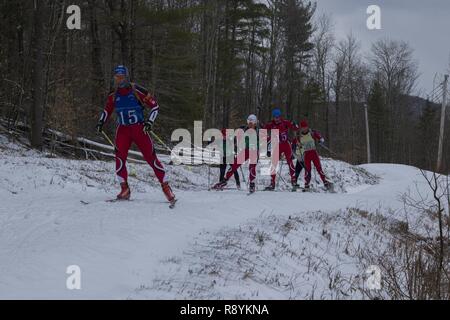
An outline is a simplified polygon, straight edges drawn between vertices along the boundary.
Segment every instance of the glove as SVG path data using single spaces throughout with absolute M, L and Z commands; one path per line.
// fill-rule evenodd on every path
M 145 122 L 144 126 L 143 131 L 148 134 L 152 131 L 153 123 L 154 122 L 148 121 L 146 122 Z
M 103 131 L 103 127 L 104 123 L 101 119 L 100 122 L 99 120 L 96 126 L 96 130 L 99 134 L 100 133 Z
M 325 141 L 324 138 L 321 138 L 319 142 L 320 145 L 323 145 Z

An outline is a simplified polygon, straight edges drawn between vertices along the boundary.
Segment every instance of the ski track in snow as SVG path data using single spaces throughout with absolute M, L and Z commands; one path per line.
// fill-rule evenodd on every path
M 331 246 L 337 250 L 342 245 L 335 243 L 327 244 L 316 232 L 323 232 L 324 217 L 334 220 L 333 213 L 351 207 L 372 211 L 378 208 L 391 208 L 395 219 L 405 220 L 399 195 L 418 184 L 419 190 L 426 187 L 417 168 L 400 165 L 372 164 L 353 168 L 347 164 L 329 159 L 324 160 L 324 170 L 335 182 L 338 193 L 259 192 L 247 197 L 246 191 L 228 190 L 217 192 L 207 192 L 207 167 L 167 167 L 178 199 L 175 209 L 170 210 L 150 168 L 144 165 L 128 165 L 133 201 L 124 203 L 107 203 L 117 192 L 113 162 L 81 161 L 53 158 L 17 146 L 0 134 L 0 298 L 122 299 L 171 298 L 311 298 L 311 291 L 326 275 L 319 273 L 310 277 L 303 276 L 297 287 L 286 292 L 263 284 L 250 276 L 245 280 L 227 282 L 222 278 L 217 278 L 218 288 L 206 284 L 212 279 L 200 272 L 191 271 L 222 250 L 201 251 L 207 256 L 189 254 L 198 250 L 198 243 L 212 244 L 227 230 L 252 248 L 247 236 L 259 228 L 270 235 L 271 228 L 288 220 L 289 216 L 309 222 L 291 241 L 305 241 L 297 250 L 315 251 L 308 245 L 310 237 L 317 246 Z M 77 264 L 81 269 L 81 290 L 66 290 L 66 267 Z M 360 221 L 341 220 L 337 214 L 333 231 L 345 234 L 365 229 L 349 227 Z M 286 270 L 305 270 L 304 260 L 284 260 Z M 335 297 L 326 284 L 318 287 L 322 291 L 314 297 Z M 342 270 L 348 273 L 358 273 L 354 259 L 342 259 L 352 266 Z M 225 268 L 229 277 L 235 279 L 242 270 L 238 268 L 233 271 Z M 211 183 L 217 179 L 219 168 L 211 168 Z M 259 190 L 270 180 L 267 176 L 259 179 Z M 277 265 L 276 257 L 266 263 L 269 268 Z M 327 248 L 326 253 L 334 261 L 333 250 Z M 282 173 L 288 182 L 287 167 Z M 184 288 L 176 287 L 182 281 Z M 244 173 L 249 174 L 245 166 Z

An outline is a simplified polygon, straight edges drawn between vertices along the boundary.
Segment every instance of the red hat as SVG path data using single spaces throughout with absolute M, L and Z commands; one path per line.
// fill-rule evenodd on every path
M 302 120 L 300 123 L 300 127 L 302 128 L 306 128 L 310 126 L 309 125 L 307 121 L 306 120 Z

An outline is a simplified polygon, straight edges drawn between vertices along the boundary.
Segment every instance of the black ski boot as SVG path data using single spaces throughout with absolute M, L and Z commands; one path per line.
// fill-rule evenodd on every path
M 275 189 L 275 184 L 273 181 L 270 186 L 267 187 L 263 190 L 268 191 L 274 191 Z
M 333 190 L 333 184 L 328 181 L 325 181 L 324 184 L 325 189 L 328 191 L 332 192 Z
M 291 182 L 292 186 L 292 192 L 296 192 L 299 187 L 298 183 L 296 182 L 298 181 L 293 179 Z
M 215 190 L 219 191 L 223 190 L 224 187 L 227 186 L 227 182 L 226 180 L 222 180 L 222 181 L 213 186 L 212 189 Z
M 256 183 L 252 182 L 249 184 L 249 194 L 253 194 L 256 190 L 255 188 L 255 184 Z

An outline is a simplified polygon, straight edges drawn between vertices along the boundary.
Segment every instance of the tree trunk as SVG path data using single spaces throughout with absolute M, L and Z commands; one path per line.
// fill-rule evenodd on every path
M 90 27 L 91 38 L 92 48 L 91 54 L 92 72 L 92 78 L 94 83 L 92 97 L 92 101 L 93 105 L 101 105 L 103 101 L 103 96 L 102 91 L 104 76 L 102 66 L 102 50 L 98 32 L 98 25 L 96 16 L 95 5 L 95 0 L 90 0 L 89 3 Z
M 44 44 L 44 0 L 35 0 L 34 5 L 34 30 L 33 34 L 34 44 L 32 47 L 33 65 L 32 82 L 32 98 L 31 121 L 31 138 L 30 140 L 32 148 L 41 149 L 43 145 L 43 137 L 42 133 L 43 129 L 43 100 L 44 94 L 43 90 L 44 78 L 43 66 L 44 62 L 43 50 Z

